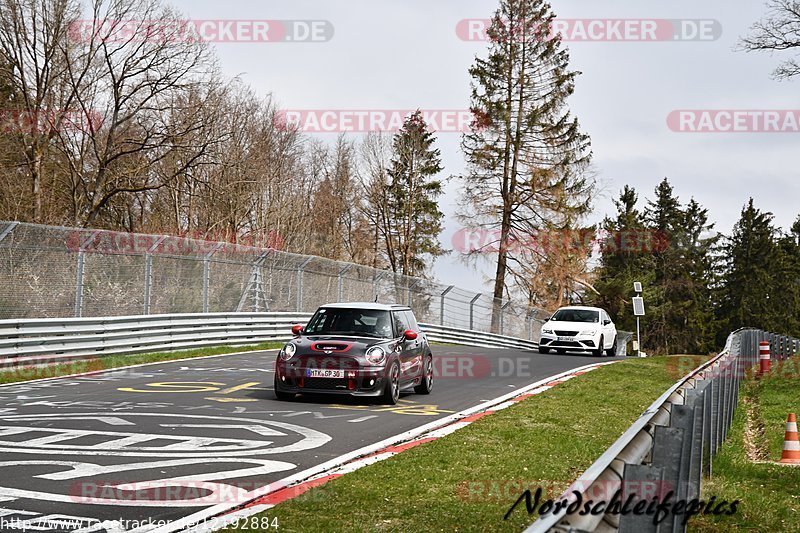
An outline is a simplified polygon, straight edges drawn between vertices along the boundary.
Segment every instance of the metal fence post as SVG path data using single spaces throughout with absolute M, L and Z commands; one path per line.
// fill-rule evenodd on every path
M 504 336 L 505 332 L 505 310 L 510 306 L 512 302 L 508 301 L 503 305 L 501 305 L 500 312 L 500 329 L 499 334 Z
M 151 312 L 152 289 L 153 273 L 152 271 L 153 261 L 152 255 L 167 237 L 166 235 L 161 235 L 147 251 L 145 255 L 145 276 L 144 299 L 144 314 L 148 316 Z
M 82 317 L 83 307 L 84 278 L 85 258 L 85 253 L 82 249 L 78 251 L 77 258 L 77 272 L 76 283 L 74 316 L 78 318 Z
M 2 232 L 0 232 L 0 242 L 1 242 L 16 228 L 19 223 L 20 222 L 11 222 L 6 226 Z
M 474 304 L 482 297 L 482 293 L 478 293 L 470 302 L 469 315 L 469 329 L 474 331 Z
M 210 263 L 211 257 L 226 243 L 220 242 L 209 252 L 204 256 L 203 263 L 203 291 L 202 295 L 203 303 L 203 313 L 209 313 L 209 300 L 210 278 Z
M 152 255 L 148 252 L 145 256 L 145 269 L 144 302 L 144 315 L 149 315 L 151 307 L 151 299 L 152 277 Z
M 297 305 L 296 309 L 298 313 L 302 311 L 303 292 L 303 277 L 304 271 L 306 267 L 314 258 L 313 256 L 309 256 L 298 268 L 297 273 Z
M 440 301 L 440 325 L 444 326 L 445 306 L 445 296 L 456 287 L 452 285 L 446 288 L 441 294 Z
M 338 271 L 337 292 L 337 300 L 341 302 L 344 298 L 344 274 L 348 272 L 352 268 L 353 264 L 349 264 L 342 268 Z

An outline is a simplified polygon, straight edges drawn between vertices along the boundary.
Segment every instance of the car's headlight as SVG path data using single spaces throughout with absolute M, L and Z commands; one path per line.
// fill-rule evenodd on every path
M 290 360 L 294 356 L 296 352 L 296 347 L 293 343 L 289 343 L 284 346 L 280 353 L 281 360 L 286 361 Z
M 386 360 L 386 353 L 380 346 L 376 346 L 367 350 L 366 355 L 367 361 L 374 365 L 379 365 L 383 364 Z
M 554 331 L 550 329 L 543 329 L 540 331 L 544 334 L 554 334 Z
M 597 332 L 594 330 L 585 330 L 580 332 L 580 335 L 593 335 Z

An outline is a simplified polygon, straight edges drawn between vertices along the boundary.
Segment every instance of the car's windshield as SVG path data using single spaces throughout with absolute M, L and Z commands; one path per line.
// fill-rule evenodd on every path
M 569 322 L 579 322 L 594 323 L 599 322 L 599 311 L 575 309 L 561 309 L 554 314 L 551 320 Z
M 321 308 L 313 316 L 305 330 L 306 334 L 317 335 L 342 335 L 363 336 L 385 338 L 392 338 L 392 333 L 390 312 L 381 310 L 368 310 L 344 308 L 340 309 Z

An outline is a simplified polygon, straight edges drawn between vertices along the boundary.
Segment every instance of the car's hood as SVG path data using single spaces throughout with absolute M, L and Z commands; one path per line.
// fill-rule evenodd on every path
M 545 323 L 542 327 L 546 329 L 571 330 L 575 331 L 596 330 L 600 328 L 600 324 L 593 322 L 580 322 L 558 321 L 551 320 Z
M 314 353 L 316 352 L 328 354 L 325 348 L 328 347 L 339 348 L 345 345 L 349 347 L 342 350 L 338 349 L 330 350 L 331 354 L 340 353 L 350 355 L 365 353 L 367 349 L 373 346 L 378 345 L 384 346 L 397 344 L 395 339 L 383 339 L 372 337 L 341 336 L 327 335 L 316 335 L 314 336 L 303 336 L 290 341 L 297 345 L 299 353 Z M 316 350 L 311 347 L 316 346 Z

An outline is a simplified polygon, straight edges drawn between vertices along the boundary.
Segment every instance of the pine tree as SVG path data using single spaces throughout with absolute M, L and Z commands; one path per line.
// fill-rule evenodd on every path
M 406 119 L 402 128 L 393 138 L 393 155 L 388 172 L 388 182 L 385 189 L 385 213 L 381 230 L 384 238 L 386 255 L 393 272 L 407 276 L 428 277 L 432 260 L 446 253 L 438 238 L 443 229 L 442 223 L 444 215 L 438 208 L 438 199 L 443 192 L 441 181 L 434 179 L 442 170 L 440 149 L 434 148 L 435 136 L 429 129 L 419 110 Z
M 777 277 L 775 273 L 775 265 L 781 262 L 780 250 L 775 241 L 776 230 L 773 224 L 773 214 L 760 211 L 755 207 L 752 198 L 742 210 L 740 219 L 734 227 L 732 235 L 727 241 L 727 251 L 725 255 L 725 270 L 718 316 L 724 327 L 719 331 L 718 342 L 722 342 L 728 333 L 742 327 L 752 327 L 768 329 L 772 326 L 780 326 L 776 320 L 778 313 Z
M 654 264 L 652 256 L 639 244 L 643 239 L 648 242 L 643 214 L 636 208 L 638 196 L 634 188 L 626 185 L 614 203 L 617 209 L 616 218 L 606 218 L 602 224 L 601 255 L 595 286 L 600 295 L 592 299 L 596 304 L 606 309 L 615 320 L 618 329 L 632 331 L 635 326 L 635 318 L 632 313 L 631 302 L 633 282 L 641 282 L 645 290 L 644 296 L 649 302 L 653 290 L 654 272 Z M 647 248 L 653 244 L 644 244 Z
M 491 42 L 487 59 L 477 59 L 470 70 L 472 80 L 471 109 L 475 117 L 472 130 L 464 136 L 462 146 L 469 164 L 463 193 L 464 207 L 460 214 L 463 222 L 498 231 L 498 242 L 493 244 L 498 250 L 493 292 L 495 304 L 492 320 L 493 332 L 499 327 L 500 302 L 508 289 L 507 275 L 513 263 L 523 261 L 509 246 L 515 240 L 527 242 L 543 231 L 562 231 L 587 211 L 593 183 L 583 171 L 590 161 L 589 138 L 580 131 L 577 119 L 571 116 L 567 107 L 567 99 L 573 92 L 577 72 L 569 70 L 569 57 L 558 36 L 552 37 L 547 34 L 555 17 L 549 5 L 542 0 L 502 0 L 488 31 Z

